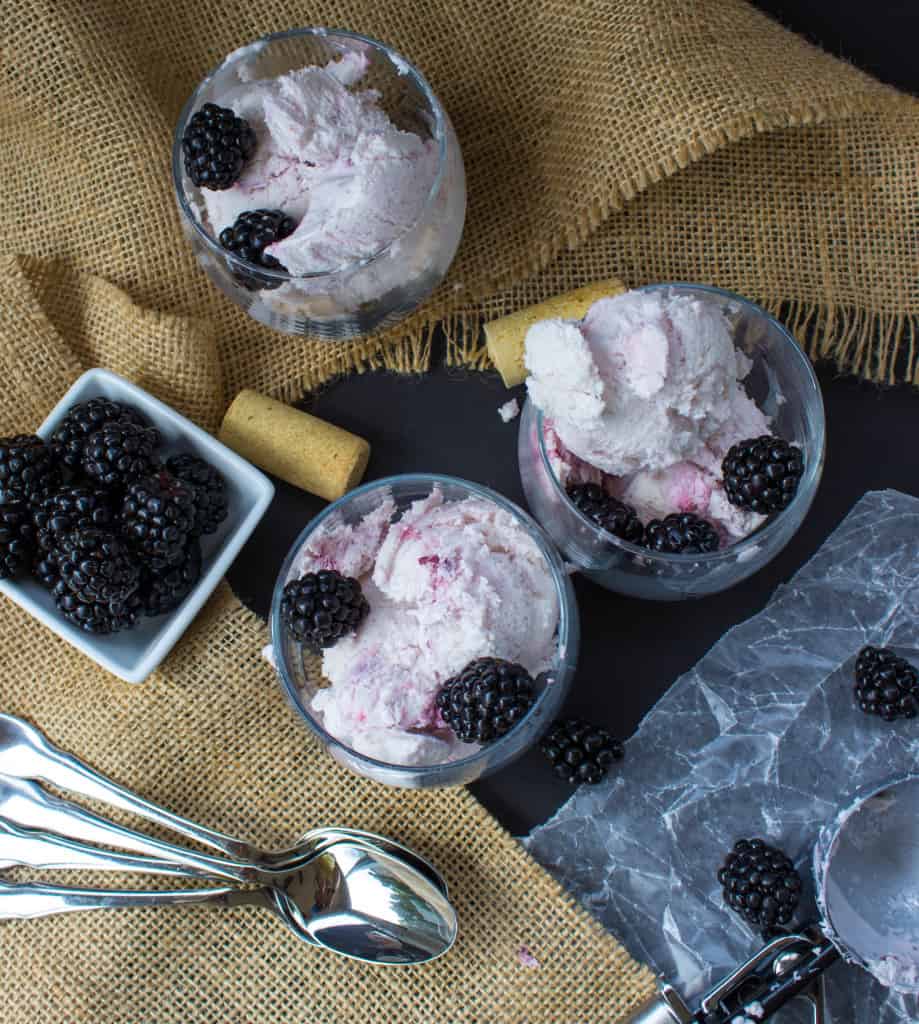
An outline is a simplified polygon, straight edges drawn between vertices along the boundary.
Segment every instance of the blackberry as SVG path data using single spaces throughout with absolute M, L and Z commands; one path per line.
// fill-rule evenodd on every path
M 274 257 L 264 251 L 267 246 L 290 235 L 296 226 L 294 221 L 280 210 L 259 209 L 240 213 L 232 227 L 225 227 L 219 234 L 219 243 L 223 248 L 249 263 L 286 273 L 286 268 Z M 234 268 L 234 277 L 248 290 L 271 289 L 278 287 L 280 283 L 269 276 L 239 268 Z
M 122 488 L 138 478 L 150 473 L 154 466 L 154 453 L 160 442 L 159 432 L 155 428 L 140 426 L 134 422 L 110 422 L 88 436 L 85 443 L 82 461 L 82 468 L 90 478 L 108 488 Z
M 245 163 L 254 151 L 256 144 L 255 134 L 246 120 L 237 116 L 232 109 L 224 108 L 212 103 L 207 103 L 191 117 L 184 133 L 182 143 L 186 172 L 196 186 L 216 190 L 223 190 L 232 186 L 239 178 Z
M 66 466 L 75 471 L 81 468 L 85 442 L 90 435 L 109 423 L 128 422 L 145 427 L 149 425 L 145 418 L 133 407 L 102 397 L 98 397 L 73 405 L 51 436 L 51 442 L 61 460 Z
M 645 530 L 645 545 L 653 551 L 664 553 L 679 553 L 696 554 L 716 551 L 720 543 L 719 535 L 711 523 L 691 513 L 673 513 L 661 520 L 655 519 L 649 522 Z
M 589 483 L 578 485 L 569 485 L 567 489 L 568 497 L 579 510 L 606 531 L 631 543 L 639 545 L 643 544 L 644 528 L 635 511 L 631 506 L 608 495 L 596 484 Z
M 59 567 L 58 555 L 55 550 L 45 551 L 39 548 L 32 566 L 32 574 L 39 582 L 50 590 L 54 590 L 61 581 Z
M 345 576 L 334 570 L 323 570 L 316 573 L 309 573 L 298 579 L 288 582 L 284 589 L 281 605 L 282 620 L 293 637 L 317 653 L 323 648 L 332 646 L 343 636 L 353 632 L 368 613 L 369 607 L 358 580 Z
M 178 565 L 168 567 L 160 572 L 146 571 L 139 594 L 143 601 L 145 614 L 149 616 L 156 616 L 170 612 L 177 608 L 197 584 L 201 577 L 202 556 L 200 544 L 197 539 L 190 539 Z
M 123 601 L 110 603 L 88 601 L 71 591 L 62 580 L 55 588 L 54 593 L 56 607 L 66 619 L 87 632 L 99 635 L 109 634 L 132 628 L 136 624 L 142 609 L 141 600 L 137 594 L 133 594 Z
M 566 782 L 596 784 L 603 780 L 612 764 L 625 756 L 622 744 L 603 728 L 592 726 L 580 719 L 572 718 L 555 722 L 541 742 L 541 749 L 550 762 L 556 774 Z
M 72 531 L 95 528 L 116 532 L 116 517 L 110 493 L 94 485 L 74 485 L 66 487 L 47 497 L 33 509 L 33 520 L 36 531 L 37 550 L 32 570 L 33 576 L 47 588 L 53 589 L 60 578 L 57 550 L 63 537 Z
M 24 501 L 34 503 L 41 500 L 59 484 L 60 471 L 53 449 L 36 435 L 29 434 L 0 438 L 0 503 L 4 504 Z
M 124 541 L 108 531 L 96 529 L 83 529 L 67 534 L 60 539 L 59 545 L 53 552 L 62 584 L 83 603 L 92 604 L 96 603 L 114 607 L 122 604 L 137 590 L 140 580 L 140 565 Z
M 444 720 L 458 738 L 465 742 L 487 743 L 504 735 L 525 716 L 535 702 L 533 679 L 523 666 L 493 657 L 483 657 L 470 662 L 459 674 L 448 679 L 437 693 L 435 704 Z
M 163 570 L 179 562 L 194 525 L 196 514 L 194 487 L 164 470 L 141 478 L 128 485 L 121 511 L 122 532 L 145 565 L 154 570 Z
M 25 574 L 30 568 L 35 552 L 35 533 L 29 508 L 23 503 L 0 505 L 0 579 L 12 578 Z
M 724 901 L 750 924 L 763 930 L 764 936 L 770 936 L 777 925 L 787 925 L 792 919 L 800 898 L 802 886 L 801 878 L 793 863 L 783 852 L 759 839 L 740 839 L 734 846 L 717 875 L 718 881 L 722 885 Z
M 183 454 L 167 459 L 166 467 L 176 478 L 192 485 L 195 493 L 195 521 L 192 536 L 214 533 L 221 522 L 227 518 L 228 508 L 224 479 L 216 469 L 204 460 L 190 454 Z
M 757 438 L 744 440 L 732 446 L 722 462 L 722 473 L 725 493 L 729 501 L 735 506 L 764 515 L 768 515 L 786 508 L 796 493 L 804 468 L 804 459 L 801 449 L 771 435 L 764 435 Z
M 886 721 L 892 721 L 898 718 L 915 718 L 919 709 L 919 675 L 912 665 L 886 648 L 864 646 L 858 654 L 855 669 L 855 699 L 864 713 L 877 715 Z
M 63 535 L 78 529 L 96 528 L 113 530 L 116 518 L 110 493 L 95 485 L 71 485 L 63 488 L 45 498 L 33 510 L 33 519 L 37 534 L 37 541 L 40 554 L 54 549 Z

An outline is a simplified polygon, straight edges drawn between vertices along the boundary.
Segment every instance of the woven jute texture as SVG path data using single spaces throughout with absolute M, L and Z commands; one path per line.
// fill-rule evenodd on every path
M 918 102 L 821 52 L 740 0 L 428 0 L 319 0 L 306 6 L 288 0 L 3 0 L 0 88 L 0 179 L 3 183 L 0 226 L 8 250 L 65 261 L 113 281 L 146 306 L 212 320 L 230 397 L 243 386 L 290 398 L 336 372 L 373 365 L 424 369 L 431 325 L 445 318 L 455 361 L 484 362 L 476 330 L 481 320 L 595 279 L 619 276 L 632 286 L 656 279 L 712 282 L 758 300 L 812 338 L 812 350 L 876 380 L 917 379 L 919 132 Z M 169 170 L 171 134 L 181 106 L 203 74 L 233 48 L 264 33 L 310 22 L 358 30 L 395 45 L 424 71 L 455 122 L 466 160 L 470 200 L 465 238 L 451 274 L 423 311 L 388 336 L 364 343 L 332 345 L 282 338 L 250 322 L 208 284 L 180 235 Z
M 108 675 L 6 600 L 0 610 L 0 708 L 29 717 L 60 745 L 146 796 L 199 820 L 272 847 L 286 846 L 309 827 L 324 823 L 351 824 L 401 837 L 428 855 L 446 874 L 461 923 L 459 942 L 446 958 L 419 968 L 373 968 L 313 949 L 293 938 L 283 926 L 262 910 L 168 909 L 97 912 L 4 924 L 0 941 L 0 980 L 5 1024 L 65 1022 L 145 1024 L 368 1024 L 554 1024 L 616 1021 L 653 988 L 653 979 L 543 872 L 465 790 L 407 793 L 356 778 L 331 760 L 287 706 L 272 670 L 261 656 L 268 630 L 222 586 L 157 674 L 135 688 Z M 19 258 L 0 264 L 0 375 L 0 434 L 33 427 L 86 365 L 106 365 L 133 378 L 205 425 L 214 427 L 221 407 L 222 384 L 210 325 L 139 308 L 111 284 L 55 265 Z M 96 879 L 117 887 L 145 884 L 131 875 Z M 524 946 L 542 965 L 528 968 L 517 956 Z

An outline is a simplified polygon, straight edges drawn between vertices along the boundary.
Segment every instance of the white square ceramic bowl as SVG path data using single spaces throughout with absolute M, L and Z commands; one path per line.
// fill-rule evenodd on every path
M 135 629 L 100 637 L 83 631 L 59 615 L 49 592 L 35 580 L 0 581 L 1 591 L 64 639 L 111 672 L 128 682 L 140 683 L 159 665 L 181 636 L 223 576 L 265 512 L 274 494 L 274 485 L 257 469 L 196 425 L 148 393 L 110 371 L 97 368 L 88 371 L 77 380 L 36 431 L 43 439 L 50 436 L 72 405 L 99 396 L 131 404 L 144 414 L 162 435 L 161 455 L 167 457 L 184 451 L 208 460 L 225 478 L 230 513 L 216 533 L 202 538 L 203 567 L 201 580 L 178 609 L 166 615 L 141 619 Z M 23 433 L 31 426 L 23 424 Z

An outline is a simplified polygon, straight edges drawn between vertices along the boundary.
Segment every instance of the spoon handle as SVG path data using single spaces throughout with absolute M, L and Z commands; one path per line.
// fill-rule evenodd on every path
M 255 861 L 260 858 L 260 853 L 249 844 L 186 819 L 139 796 L 98 772 L 74 756 L 57 748 L 35 727 L 12 715 L 0 714 L 0 773 L 18 779 L 48 782 L 66 791 L 128 811 L 188 838 L 213 848 L 238 860 Z
M 0 816 L 10 824 L 24 828 L 54 833 L 59 836 L 124 849 L 164 861 L 189 873 L 227 878 L 239 882 L 258 881 L 258 872 L 251 866 L 196 852 L 117 824 L 77 805 L 48 794 L 35 782 L 18 780 L 0 776 Z
M 217 887 L 187 890 L 148 891 L 83 889 L 34 883 L 14 883 L 0 882 L 0 920 L 25 919 L 75 911 L 161 905 L 214 903 L 230 906 L 245 902 L 261 904 L 261 891 L 241 892 L 230 887 Z
M 20 827 L 0 817 L 0 871 L 16 865 L 42 869 L 78 869 L 149 873 L 184 877 L 201 876 L 187 868 L 168 863 L 158 858 L 132 855 L 105 850 L 54 834 Z

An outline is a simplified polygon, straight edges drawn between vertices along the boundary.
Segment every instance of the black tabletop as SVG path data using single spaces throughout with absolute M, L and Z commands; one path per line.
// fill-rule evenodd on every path
M 893 488 L 919 495 L 919 463 L 909 454 L 919 411 L 919 391 L 906 386 L 883 388 L 837 374 L 830 366 L 819 367 L 827 418 L 827 458 L 823 481 L 809 516 L 787 548 L 764 570 L 728 592 L 694 602 L 645 603 L 611 594 L 584 580 L 575 580 L 583 631 L 579 667 L 564 713 L 586 717 L 625 738 L 678 676 L 692 667 L 720 636 L 761 609 L 777 586 L 788 579 L 814 552 L 862 494 L 871 489 Z M 516 462 L 517 420 L 504 425 L 496 410 L 509 396 L 495 373 L 481 374 L 439 368 L 422 378 L 378 373 L 350 377 L 329 386 L 303 404 L 313 412 L 372 441 L 373 453 L 365 480 L 410 471 L 444 472 L 488 484 L 525 507 Z M 919 34 L 919 5 L 912 0 L 896 3 L 764 0 L 757 5 L 824 46 L 899 87 L 919 93 L 919 68 L 912 47 Z M 279 565 L 296 535 L 325 502 L 276 480 L 278 496 L 228 576 L 239 598 L 265 616 Z M 573 791 L 554 777 L 538 751 L 532 751 L 511 766 L 471 787 L 476 796 L 516 835 L 547 819 Z

